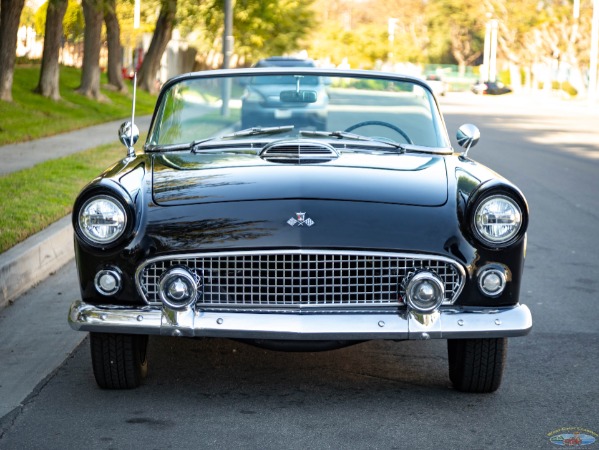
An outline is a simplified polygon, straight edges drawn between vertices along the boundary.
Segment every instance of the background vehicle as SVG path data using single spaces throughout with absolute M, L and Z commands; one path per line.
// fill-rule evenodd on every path
M 500 82 L 493 82 L 489 81 L 483 82 L 478 81 L 473 85 L 471 89 L 475 94 L 484 95 L 500 95 L 510 93 L 512 92 L 511 89 L 506 86 Z
M 317 76 L 308 76 L 302 79 L 286 75 L 282 75 L 275 78 L 256 77 L 251 79 L 247 85 L 245 94 L 242 98 L 241 123 L 242 129 L 258 126 L 274 126 L 291 121 L 306 126 L 312 126 L 317 130 L 325 130 L 327 126 L 327 112 L 328 96 L 324 78 Z M 313 60 L 284 57 L 272 57 L 258 61 L 256 68 L 277 67 L 314 67 Z M 299 98 L 281 98 L 280 93 L 284 91 L 288 92 L 296 88 L 299 93 L 299 89 L 308 89 L 313 92 L 315 98 L 308 101 L 293 101 Z
M 290 57 L 278 56 L 273 57 L 265 58 L 258 61 L 255 65 L 256 68 L 277 67 L 315 67 L 314 61 L 310 59 Z
M 444 96 L 447 91 L 447 85 L 442 76 L 435 74 L 430 74 L 425 77 L 426 81 L 432 89 L 434 94 L 438 96 Z

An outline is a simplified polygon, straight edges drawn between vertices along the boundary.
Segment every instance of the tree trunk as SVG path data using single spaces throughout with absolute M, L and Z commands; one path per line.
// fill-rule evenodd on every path
M 116 0 L 105 0 L 104 19 L 106 25 L 108 52 L 108 62 L 107 71 L 108 83 L 113 86 L 119 91 L 125 92 L 127 89 L 124 83 L 122 73 L 122 49 L 120 39 L 120 28 L 116 12 Z
M 152 39 L 150 46 L 143 61 L 138 77 L 138 83 L 140 88 L 153 93 L 159 89 L 156 83 L 156 76 L 160 65 L 160 61 L 167 45 L 171 38 L 176 16 L 177 0 L 162 0 L 160 13 Z
M 41 70 L 38 85 L 35 91 L 43 96 L 56 100 L 60 100 L 59 81 L 59 55 L 63 34 L 63 19 L 67 8 L 68 0 L 50 0 L 48 3 L 45 28 L 44 44 Z
M 100 70 L 99 61 L 101 46 L 101 38 L 103 11 L 103 0 L 83 0 L 82 4 L 85 23 L 84 38 L 84 51 L 81 80 L 81 84 L 77 92 L 88 97 L 98 99 L 98 100 L 103 98 L 100 91 Z
M 22 10 L 24 6 L 25 0 L 1 0 L 0 5 L 0 100 L 10 102 L 12 102 L 12 88 L 16 55 L 17 35 Z

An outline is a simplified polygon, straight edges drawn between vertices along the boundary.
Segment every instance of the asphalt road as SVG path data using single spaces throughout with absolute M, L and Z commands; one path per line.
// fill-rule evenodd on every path
M 491 166 L 520 186 L 527 196 L 531 211 L 527 257 L 521 301 L 533 311 L 534 328 L 530 336 L 511 339 L 503 386 L 493 395 L 460 394 L 449 387 L 445 342 L 371 342 L 332 352 L 303 354 L 270 352 L 227 340 L 196 341 L 172 338 L 150 338 L 150 376 L 140 389 L 123 392 L 100 391 L 93 381 L 87 340 L 66 359 L 61 367 L 34 391 L 22 409 L 12 417 L 0 439 L 0 449 L 222 448 L 275 449 L 331 448 L 336 449 L 553 449 L 550 437 L 572 427 L 595 435 L 597 442 L 584 448 L 599 449 L 599 236 L 599 116 L 581 106 L 514 97 L 484 98 L 466 94 L 449 96 L 441 102 L 451 136 L 462 122 L 478 123 L 482 136 L 480 144 L 472 149 L 469 156 Z M 64 286 L 46 287 L 45 283 L 36 289 L 52 303 L 52 296 L 63 299 Z M 73 267 L 56 276 L 75 281 Z

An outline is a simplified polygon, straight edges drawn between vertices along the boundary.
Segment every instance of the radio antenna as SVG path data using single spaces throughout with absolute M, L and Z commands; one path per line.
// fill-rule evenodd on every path
M 134 74 L 133 85 L 133 94 L 132 111 L 131 116 L 130 139 L 130 144 L 128 150 L 129 150 L 128 155 L 130 157 L 135 157 L 134 144 L 134 133 L 135 121 L 134 123 L 135 117 L 136 93 L 137 81 L 137 73 L 135 70 Z

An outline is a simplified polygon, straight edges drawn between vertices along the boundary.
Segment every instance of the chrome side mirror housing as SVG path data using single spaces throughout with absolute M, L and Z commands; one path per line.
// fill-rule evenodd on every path
M 465 149 L 464 156 L 467 156 L 468 151 L 477 144 L 480 138 L 480 131 L 475 125 L 471 124 L 465 124 L 460 126 L 457 132 L 456 137 L 458 143 L 461 147 Z
M 118 133 L 119 139 L 122 144 L 129 150 L 129 156 L 134 156 L 134 152 L 133 147 L 139 138 L 139 130 L 137 126 L 130 121 L 125 121 L 120 127 Z

